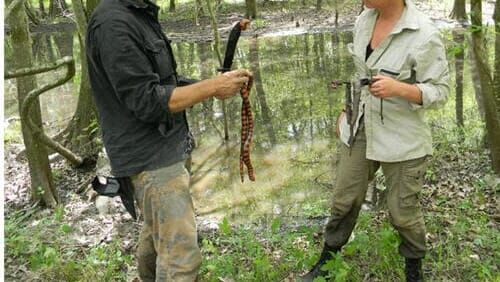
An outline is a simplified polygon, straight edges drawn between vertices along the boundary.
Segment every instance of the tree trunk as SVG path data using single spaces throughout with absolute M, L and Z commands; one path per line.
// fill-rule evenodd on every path
M 25 1 L 24 4 L 26 11 L 26 13 L 28 17 L 34 25 L 38 25 L 40 24 L 40 20 L 39 20 L 37 15 L 33 7 L 32 6 L 30 1 Z
M 47 47 L 44 45 L 46 44 L 44 36 L 47 36 L 42 33 L 36 33 L 31 36 L 32 48 L 32 55 L 33 61 L 37 62 L 38 61 L 45 61 L 44 57 L 46 56 L 47 52 L 46 51 Z
M 202 0 L 194 0 L 195 4 L 195 25 L 200 25 L 199 21 L 200 17 L 202 17 L 204 13 L 203 12 L 203 7 Z
M 254 77 L 254 83 L 257 96 L 260 106 L 262 114 L 262 120 L 268 134 L 269 139 L 270 143 L 274 146 L 277 142 L 272 120 L 272 114 L 270 109 L 268 106 L 262 82 L 262 77 L 260 71 L 259 47 L 258 42 L 258 37 L 251 39 L 250 46 L 250 59 L 251 69 L 253 73 Z
M 217 22 L 215 13 L 211 3 L 212 1 L 210 0 L 206 0 L 207 8 L 208 13 L 210 18 L 212 28 L 214 36 L 214 49 L 216 53 L 219 64 L 222 68 L 223 61 L 222 56 L 220 50 L 220 36 L 218 30 Z M 227 141 L 229 140 L 228 125 L 228 121 L 226 105 L 225 100 L 220 100 L 223 113 L 224 125 L 224 140 Z
M 497 175 L 500 175 L 500 121 L 497 114 L 494 90 L 490 67 L 488 63 L 488 56 L 484 46 L 484 36 L 481 28 L 478 28 L 472 31 L 472 47 L 477 68 L 479 75 L 481 87 L 481 93 L 483 100 L 485 112 L 485 118 L 488 142 L 493 169 Z M 471 0 L 471 17 L 472 25 L 478 27 L 482 27 L 482 4 L 481 0 Z
M 46 15 L 44 3 L 44 0 L 39 0 L 39 7 L 42 19 L 43 18 L 46 16 Z
M 335 17 L 334 15 L 335 20 L 334 21 L 336 29 L 338 26 L 339 11 L 338 11 L 339 9 L 338 0 L 333 0 L 334 2 L 334 13 Z
M 87 19 L 89 19 L 91 15 L 95 9 L 98 5 L 100 1 L 101 0 L 87 0 L 86 3 L 86 7 L 85 11 Z
M 476 52 L 474 52 L 473 48 L 468 48 L 469 50 L 470 63 L 471 71 L 472 83 L 474 90 L 475 99 L 478 106 L 479 116 L 484 122 L 485 116 L 484 101 L 483 101 L 480 79 L 478 65 L 477 65 L 475 57 L 476 57 Z
M 56 0 L 51 0 L 49 1 L 49 5 L 48 7 L 49 11 L 48 14 L 49 18 L 53 18 L 53 17 L 56 12 L 57 6 L 55 6 L 55 4 Z
M 53 18 L 57 16 L 62 15 L 63 11 L 59 2 L 59 0 L 50 0 L 49 5 L 49 18 Z
M 246 6 L 246 12 L 245 17 L 248 18 L 255 19 L 257 16 L 257 7 L 256 0 L 245 0 Z
M 466 13 L 465 0 L 455 0 L 453 8 L 449 16 L 450 18 L 455 19 L 459 21 L 465 21 L 466 19 Z
M 209 65 L 209 59 L 210 49 L 208 44 L 204 43 L 200 43 L 198 46 L 198 52 L 200 60 L 200 79 L 206 79 L 212 76 L 213 74 Z M 213 107 L 214 103 L 214 98 L 209 98 L 202 101 L 202 113 L 204 117 L 205 121 L 213 121 L 214 111 Z
M 500 1 L 497 1 L 495 5 L 495 11 L 493 17 L 495 24 L 495 47 L 494 76 L 494 92 L 496 95 L 496 103 L 498 115 L 500 116 Z
M 317 0 L 316 3 L 316 9 L 317 11 L 321 10 L 322 6 L 322 0 Z
M 46 50 L 46 58 L 44 58 L 48 61 L 43 61 L 43 63 L 52 62 L 58 59 L 56 57 L 55 55 L 54 48 L 52 44 L 51 35 L 49 34 L 44 34 L 42 38 L 45 40 Z
M 58 57 L 72 56 L 73 52 L 73 42 L 74 42 L 73 38 L 73 34 L 68 32 L 59 32 L 61 33 L 56 33 L 53 35 L 55 44 L 57 47 L 59 55 Z
M 455 43 L 460 45 L 460 50 L 455 53 L 455 71 L 456 93 L 456 122 L 459 127 L 464 127 L 463 108 L 463 80 L 464 58 L 464 47 L 465 49 L 464 40 L 464 35 L 462 31 L 453 30 L 453 38 Z
M 175 0 L 170 0 L 169 11 L 170 12 L 175 12 L 175 7 L 176 9 L 175 4 Z
M 46 148 L 38 139 L 34 138 L 32 133 L 24 122 L 21 122 L 22 133 L 24 142 L 26 149 L 26 154 L 30 171 L 31 183 L 31 201 L 36 202 L 40 201 L 46 206 L 54 208 L 58 205 L 58 197 L 54 186 Z M 14 9 L 11 16 L 7 19 L 11 29 L 11 36 L 13 51 L 13 57 L 17 59 L 13 61 L 13 67 L 16 69 L 29 67 L 33 67 L 32 56 L 32 52 L 27 18 L 24 7 L 21 5 Z M 30 91 L 36 88 L 36 78 L 32 76 L 16 78 L 19 104 L 19 111 L 21 112 L 22 101 Z M 41 127 L 42 122 L 41 119 L 40 105 L 38 100 L 36 100 L 30 114 L 34 122 Z M 10 0 L 6 3 L 11 3 Z
M 86 11 L 81 0 L 72 0 L 72 4 L 76 20 L 80 50 L 81 76 L 81 81 L 79 87 L 79 94 L 76 111 L 65 130 L 66 135 L 64 145 L 85 159 L 94 158 L 98 153 L 101 147 L 96 144 L 95 139 L 97 135 L 96 112 L 96 107 L 92 98 L 86 57 L 85 34 L 86 36 L 88 17 L 86 16 L 91 14 L 91 10 Z M 97 1 L 91 1 L 86 4 L 90 3 L 91 9 L 95 8 Z

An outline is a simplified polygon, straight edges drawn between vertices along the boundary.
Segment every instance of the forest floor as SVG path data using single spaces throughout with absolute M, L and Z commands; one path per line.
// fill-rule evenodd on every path
M 16 161 L 17 153 L 8 147 L 5 164 L 5 281 L 138 281 L 133 254 L 141 223 L 132 219 L 123 208 L 119 200 L 96 199 L 88 184 L 96 172 L 76 171 L 62 162 L 53 163 L 54 180 L 61 199 L 61 205 L 55 210 L 42 209 L 29 205 L 29 175 L 25 161 Z M 492 174 L 489 158 L 478 136 L 470 136 L 461 144 L 453 131 L 438 128 L 439 134 L 434 135 L 436 151 L 426 172 L 421 201 L 426 221 L 429 252 L 424 263 L 424 270 L 428 281 L 499 281 L 500 243 L 498 239 L 500 216 L 498 197 L 500 190 L 500 179 Z M 328 205 L 323 201 L 304 208 L 304 217 L 292 218 L 276 216 L 257 222 L 234 224 L 227 218 L 217 222 L 198 217 L 199 240 L 204 258 L 199 281 L 292 281 L 313 265 L 321 249 L 323 224 L 327 218 Z M 362 211 L 352 237 L 341 253 L 327 266 L 333 281 L 400 281 L 403 276 L 403 260 L 397 253 L 399 239 L 389 222 L 382 191 L 378 206 Z M 296 169 L 305 172 L 316 156 L 312 156 Z M 309 178 L 296 185 L 310 185 Z M 377 187 L 384 182 L 377 179 Z
M 61 198 L 61 206 L 55 210 L 41 209 L 29 203 L 29 173 L 26 160 L 18 157 L 23 145 L 5 142 L 4 196 L 5 214 L 5 281 L 131 281 L 137 278 L 133 253 L 141 223 L 135 221 L 124 211 L 119 201 L 98 203 L 88 184 L 96 172 L 77 171 L 60 161 L 52 165 L 55 184 Z M 421 199 L 428 230 L 427 238 L 430 251 L 423 265 L 428 281 L 500 281 L 499 266 L 500 247 L 498 237 L 500 214 L 498 202 L 499 180 L 492 175 L 487 151 L 477 134 L 469 137 L 468 142 L 458 142 L 454 131 L 441 128 L 435 136 L 436 153 L 426 174 L 426 182 Z M 201 272 L 201 281 L 292 281 L 312 265 L 318 256 L 322 239 L 322 225 L 328 214 L 321 212 L 319 216 L 290 219 L 275 218 L 263 225 L 236 225 L 226 220 L 215 223 L 198 218 L 200 237 L 204 260 Z M 403 261 L 397 254 L 398 237 L 388 223 L 387 212 L 382 207 L 362 212 L 352 240 L 327 268 L 336 281 L 400 281 L 403 276 Z M 270 8 L 261 12 L 262 18 L 254 22 L 254 27 L 245 35 L 271 36 L 332 30 L 336 26 L 331 8 L 317 11 L 312 6 L 300 9 L 293 7 L 285 9 L 277 6 L 282 2 L 270 1 Z M 198 27 L 191 18 L 182 17 L 190 7 L 179 6 L 177 14 L 165 12 L 163 23 L 172 39 L 178 41 L 202 41 L 212 39 L 208 18 L 201 18 Z M 243 15 L 243 6 L 236 5 L 235 12 L 228 12 L 231 7 L 222 7 L 218 20 L 220 28 L 226 30 Z M 446 11 L 433 1 L 417 1 L 418 6 L 432 17 L 443 23 L 448 23 Z M 338 26 L 347 27 L 353 24 L 360 5 L 346 6 L 342 7 Z M 324 204 L 318 204 L 317 209 L 324 210 Z M 43 31 L 43 25 L 33 30 Z M 45 31 L 51 31 L 51 27 L 47 25 Z

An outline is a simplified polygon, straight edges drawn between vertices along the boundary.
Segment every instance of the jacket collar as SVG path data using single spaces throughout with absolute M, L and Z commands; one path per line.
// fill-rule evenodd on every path
M 418 13 L 416 8 L 411 0 L 405 0 L 405 2 L 406 6 L 400 19 L 396 25 L 391 33 L 392 34 L 397 34 L 401 32 L 406 29 L 414 30 L 418 30 L 420 27 L 418 17 L 419 13 Z
M 119 3 L 120 2 L 128 8 L 131 9 L 136 9 L 144 12 L 147 14 L 151 15 L 154 19 L 158 20 L 158 14 L 160 7 L 155 4 L 149 0 L 119 0 Z
M 400 18 L 387 38 L 375 49 L 366 62 L 368 66 L 374 65 L 389 45 L 394 36 L 402 32 L 407 29 L 410 30 L 418 30 L 420 26 L 418 18 L 420 14 L 411 0 L 405 0 L 405 7 Z M 374 9 L 368 9 L 367 14 L 365 28 L 360 31 L 359 38 L 356 48 L 356 54 L 361 58 L 365 58 L 366 54 L 366 47 L 370 42 L 375 24 L 379 13 Z
M 396 34 L 401 32 L 406 29 L 414 30 L 418 30 L 420 27 L 418 16 L 419 14 L 417 9 L 411 0 L 405 0 L 405 6 L 402 14 L 400 18 L 391 32 L 391 34 Z M 378 16 L 378 12 L 374 9 L 369 9 L 369 15 L 367 19 L 372 30 L 375 24 L 376 20 Z
M 158 6 L 154 3 L 148 0 L 118 0 L 122 3 L 127 7 L 129 8 L 142 9 L 150 10 L 156 13 L 159 11 L 159 6 Z

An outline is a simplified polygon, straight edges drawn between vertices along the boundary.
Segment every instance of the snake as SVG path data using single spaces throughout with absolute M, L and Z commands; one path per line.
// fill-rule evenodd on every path
M 251 77 L 247 84 L 242 88 L 240 92 L 242 100 L 241 117 L 241 137 L 240 160 L 240 170 L 241 182 L 244 183 L 244 166 L 246 166 L 249 179 L 252 181 L 255 181 L 255 175 L 253 166 L 250 157 L 254 128 L 254 122 L 249 97 L 251 89 L 253 82 Z

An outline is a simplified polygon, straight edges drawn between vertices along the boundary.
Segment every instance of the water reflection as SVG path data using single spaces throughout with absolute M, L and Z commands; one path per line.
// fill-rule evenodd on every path
M 42 94 L 40 102 L 42 115 L 46 131 L 51 135 L 55 134 L 67 124 L 73 115 L 76 108 L 77 98 L 77 91 L 74 86 L 74 81 L 79 82 L 80 76 L 77 71 L 77 76 L 71 81 L 59 87 Z M 34 60 L 36 64 L 46 64 L 64 56 L 72 56 L 74 36 L 70 33 L 35 33 L 32 37 L 32 44 Z M 5 106 L 4 119 L 6 119 L 18 121 L 19 113 L 17 95 L 17 89 L 15 79 L 11 79 L 4 82 L 4 104 Z M 64 76 L 64 70 L 60 70 L 55 72 L 41 74 L 37 75 L 37 81 L 39 86 L 49 81 L 53 81 L 58 77 Z M 8 70 L 12 60 L 10 44 L 5 44 L 5 62 L 6 70 Z
M 208 101 L 189 110 L 188 115 L 198 146 L 193 155 L 193 176 L 192 190 L 198 213 L 206 217 L 229 217 L 236 221 L 278 214 L 282 217 L 304 215 L 304 207 L 313 206 L 309 203 L 326 202 L 328 191 L 332 184 L 333 165 L 335 156 L 334 119 L 341 107 L 340 94 L 327 89 L 328 82 L 333 78 L 347 78 L 350 74 L 342 71 L 349 68 L 344 42 L 351 40 L 349 33 L 336 34 L 308 34 L 275 38 L 241 38 L 235 58 L 234 66 L 250 69 L 254 74 L 254 87 L 250 96 L 255 117 L 255 143 L 253 151 L 253 159 L 257 177 L 257 183 L 240 183 L 239 170 L 240 98 L 234 98 L 228 101 L 228 106 L 230 141 L 225 145 L 222 141 L 223 123 L 218 100 Z M 191 43 L 174 44 L 180 73 L 202 78 L 213 76 L 217 65 L 212 45 L 199 43 L 197 48 L 193 48 Z M 311 209 L 309 216 L 315 216 L 324 211 Z

